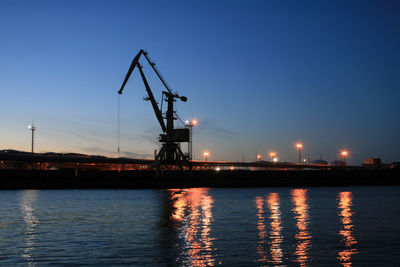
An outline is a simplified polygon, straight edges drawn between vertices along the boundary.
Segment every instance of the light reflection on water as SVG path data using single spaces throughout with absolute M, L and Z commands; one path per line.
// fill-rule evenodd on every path
M 351 209 L 352 203 L 352 192 L 340 192 L 338 196 L 338 207 L 339 211 L 338 215 L 342 224 L 339 234 L 341 238 L 341 243 L 343 243 L 345 247 L 344 250 L 338 252 L 338 258 L 340 262 L 343 266 L 351 266 L 352 264 L 351 260 L 351 256 L 358 253 L 356 246 L 357 242 L 353 235 L 353 230 L 354 226 L 352 221 L 352 217 L 353 213 Z
M 261 196 L 256 196 L 257 220 L 257 228 L 258 232 L 257 251 L 260 258 L 256 261 L 261 263 L 263 266 L 267 266 L 269 262 L 270 263 L 276 265 L 282 264 L 282 260 L 283 254 L 281 247 L 281 245 L 283 238 L 281 234 L 282 229 L 281 222 L 281 216 L 279 194 L 277 193 L 270 193 L 267 198 L 268 207 L 270 215 L 268 218 L 270 220 L 269 227 L 270 228 L 268 246 L 269 244 L 269 253 L 270 257 L 269 259 L 266 247 L 267 232 L 265 222 L 264 211 L 263 207 L 265 202 Z
M 309 210 L 307 202 L 307 189 L 295 189 L 291 191 L 293 205 L 294 205 L 292 210 L 295 215 L 297 230 L 295 237 L 297 242 L 296 247 L 294 254 L 296 258 L 295 262 L 299 263 L 300 266 L 307 266 L 309 258 L 309 252 L 311 245 L 311 239 L 312 237 L 308 230 L 309 220 L 309 216 L 308 212 Z
M 256 261 L 259 262 L 264 266 L 269 264 L 282 265 L 283 253 L 281 246 L 283 240 L 282 229 L 282 221 L 280 207 L 280 199 L 278 193 L 270 193 L 267 198 L 266 203 L 261 196 L 256 196 L 255 201 L 257 212 L 257 231 L 258 229 L 257 252 L 260 258 Z M 310 218 L 309 213 L 309 206 L 307 202 L 307 189 L 293 189 L 291 193 L 293 207 L 292 212 L 296 221 L 295 248 L 293 255 L 296 257 L 294 261 L 301 266 L 309 266 L 312 236 L 309 229 Z M 357 242 L 353 233 L 354 225 L 352 219 L 353 213 L 351 209 L 353 196 L 351 192 L 340 192 L 338 195 L 338 206 L 339 211 L 338 215 L 341 223 L 341 228 L 339 232 L 340 240 L 344 245 L 344 249 L 338 252 L 338 262 L 344 266 L 352 266 L 351 256 L 358 253 L 356 246 Z M 269 212 L 269 231 L 268 233 L 266 218 L 264 208 L 265 203 L 268 204 Z M 268 247 L 266 249 L 266 240 L 268 239 Z
M 173 189 L 169 190 L 173 208 L 171 218 L 174 221 L 178 224 L 178 234 L 185 245 L 182 252 L 183 259 L 181 259 L 185 266 L 213 266 L 215 261 L 213 254 L 213 238 L 210 237 L 211 229 L 211 223 L 213 219 L 212 209 L 213 205 L 213 198 L 208 193 L 209 189 L 205 188 L 194 188 L 181 190 Z
M 398 240 L 400 231 L 399 220 L 400 187 L 359 187 L 346 188 L 327 188 L 292 189 L 284 188 L 212 189 L 142 190 L 84 190 L 0 191 L 0 266 L 64 265 L 109 266 L 124 264 L 131 266 L 211 266 L 215 265 L 230 266 L 353 266 L 369 264 L 373 266 L 397 266 L 400 261 Z
M 262 197 L 257 195 L 256 199 L 257 215 L 257 224 L 258 234 L 257 247 L 257 251 L 260 257 L 257 261 L 265 265 L 268 261 L 268 255 L 265 249 L 266 235 L 266 230 L 264 214 L 263 205 L 264 207 L 264 201 Z
M 35 207 L 34 205 L 36 201 L 38 194 L 38 190 L 26 190 L 22 191 L 21 200 L 20 204 L 23 215 L 24 220 L 26 225 L 24 233 L 25 241 L 25 247 L 21 256 L 27 260 L 29 266 L 34 266 L 33 252 L 36 240 L 35 228 L 39 224 L 39 220 L 34 216 Z
M 281 222 L 281 218 L 280 203 L 279 194 L 275 193 L 270 193 L 267 200 L 270 213 L 270 221 L 271 219 L 270 226 L 271 230 L 270 231 L 270 242 L 269 240 L 270 247 L 271 259 L 272 259 L 271 263 L 276 264 L 281 264 L 282 260 L 283 252 L 282 254 L 281 244 L 283 240 L 283 236 L 281 234 L 282 229 Z

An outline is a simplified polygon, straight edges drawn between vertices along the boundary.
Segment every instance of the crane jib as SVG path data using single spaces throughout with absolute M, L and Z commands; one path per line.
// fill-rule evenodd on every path
M 143 50 L 140 50 L 140 51 L 135 57 L 132 61 L 129 69 L 127 73 L 123 83 L 119 91 L 117 92 L 120 94 L 122 94 L 122 92 L 133 71 L 136 65 L 138 64 L 139 60 L 140 57 L 143 52 Z

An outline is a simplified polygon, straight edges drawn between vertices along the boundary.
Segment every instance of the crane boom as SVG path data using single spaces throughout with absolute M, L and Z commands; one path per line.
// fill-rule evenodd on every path
M 141 54 L 145 51 L 141 50 L 139 52 L 132 61 L 132 62 L 128 71 L 121 87 L 119 91 L 117 92 L 120 94 L 122 94 L 122 92 L 133 71 L 135 67 L 138 64 Z
M 162 114 L 159 108 L 152 92 L 146 78 L 142 69 L 143 67 L 139 64 L 138 63 L 138 68 L 139 70 L 143 81 L 150 100 L 154 111 L 157 118 L 164 133 L 165 132 L 167 131 L 163 118 L 162 119 Z
M 142 69 L 143 67 L 139 64 L 139 60 L 141 56 L 141 55 L 145 53 L 144 50 L 140 50 L 138 54 L 133 59 L 129 69 L 124 80 L 120 89 L 117 93 L 122 94 L 123 90 L 133 71 L 136 66 L 138 67 L 140 73 L 148 95 L 149 99 L 151 102 L 154 112 L 159 123 L 164 133 L 165 132 L 167 131 L 164 121 L 162 117 L 162 114 L 159 108 L 152 92 L 146 78 Z

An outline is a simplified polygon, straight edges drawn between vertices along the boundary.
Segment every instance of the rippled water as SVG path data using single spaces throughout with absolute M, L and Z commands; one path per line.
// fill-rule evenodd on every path
M 292 189 L 286 188 L 224 189 L 124 190 L 46 190 L 0 191 L 0 266 L 86 265 L 187 266 L 302 266 L 339 265 L 400 266 L 400 187 L 392 187 L 344 187 Z

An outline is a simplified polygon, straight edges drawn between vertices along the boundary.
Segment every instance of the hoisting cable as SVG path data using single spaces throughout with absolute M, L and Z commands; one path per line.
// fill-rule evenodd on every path
M 163 84 L 164 86 L 171 95 L 172 93 L 172 92 L 169 87 L 165 80 L 161 74 L 155 66 L 156 64 L 151 61 L 149 57 L 147 52 L 144 51 L 143 54 L 148 62 L 149 64 L 152 68 L 156 74 Z
M 179 116 L 175 110 L 174 113 L 179 121 L 181 122 L 184 127 L 188 127 L 186 125 Z
M 120 115 L 121 103 L 119 102 L 121 102 L 120 98 L 121 100 L 121 96 L 119 93 L 118 97 L 118 101 L 117 114 L 117 156 L 119 159 L 120 147 Z

